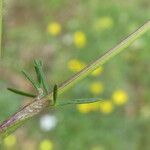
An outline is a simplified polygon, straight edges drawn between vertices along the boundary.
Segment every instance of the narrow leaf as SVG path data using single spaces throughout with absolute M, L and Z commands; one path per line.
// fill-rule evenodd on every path
M 53 96 L 54 106 L 56 104 L 57 94 L 57 85 L 55 83 L 53 91 Z
M 42 66 L 42 62 L 39 60 L 35 60 L 34 62 L 34 66 L 36 73 L 38 82 L 40 85 L 41 87 L 42 82 L 42 78 L 40 74 L 39 68 Z
M 62 102 L 60 102 L 55 106 L 60 106 L 72 104 L 81 104 L 92 103 L 97 102 L 103 100 L 99 98 L 88 98 L 86 99 L 79 99 L 67 100 L 64 102 L 63 103 L 61 99 L 60 101 Z
M 36 95 L 29 93 L 25 92 L 15 89 L 11 88 L 7 88 L 8 90 L 14 93 L 25 96 L 35 98 L 36 96 Z
M 39 85 L 35 83 L 35 82 L 28 73 L 23 70 L 22 72 L 24 75 L 31 83 L 35 88 L 38 92 L 39 86 Z
M 43 69 L 42 62 L 40 60 L 36 60 L 35 63 L 38 70 L 38 73 L 41 81 L 44 89 L 46 93 L 47 95 L 49 91 L 49 89 L 46 79 Z
M 40 86 L 41 86 L 42 82 L 39 72 L 38 67 L 36 66 L 34 66 L 36 72 L 37 78 L 37 80 Z

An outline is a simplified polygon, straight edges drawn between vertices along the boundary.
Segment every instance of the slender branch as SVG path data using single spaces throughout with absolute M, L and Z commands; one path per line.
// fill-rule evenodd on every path
M 78 73 L 76 74 L 68 80 L 61 84 L 60 88 L 58 90 L 58 94 L 61 94 L 62 93 L 69 88 L 74 84 L 85 77 L 90 73 L 96 69 L 98 67 L 102 65 L 110 59 L 117 55 L 119 53 L 130 45 L 137 39 L 150 29 L 150 21 L 149 21 L 143 25 L 143 26 L 138 29 L 119 44 L 105 53 L 104 55 L 100 57 L 96 60 L 91 63 Z
M 102 65 L 110 59 L 117 55 L 119 53 L 130 45 L 137 39 L 140 37 L 150 29 L 150 21 L 149 21 L 146 23 L 141 27 L 124 40 L 119 44 L 115 47 L 111 49 L 102 56 L 95 61 L 91 63 L 86 67 L 78 73 L 76 74 L 68 80 L 61 84 L 58 88 L 58 95 L 61 94 L 76 83 L 85 77 L 94 70 L 98 67 Z M 9 118 L 9 119 L 3 122 L 0 126 L 0 140 L 4 139 L 2 138 L 10 134 L 22 125 L 25 121 L 38 114 L 46 108 L 52 104 L 53 92 L 51 92 L 46 96 L 41 99 L 36 101 L 36 100 L 27 105 L 20 110 Z
M 3 10 L 3 4 L 2 0 L 0 0 L 0 56 L 1 58 L 2 48 L 2 20 L 3 12 L 2 14 Z

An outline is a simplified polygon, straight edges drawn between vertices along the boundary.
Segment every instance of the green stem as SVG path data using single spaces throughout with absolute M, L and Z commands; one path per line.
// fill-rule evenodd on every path
M 102 65 L 106 62 L 111 58 L 115 56 L 119 53 L 126 48 L 150 29 L 150 21 L 149 21 L 146 23 L 136 31 L 128 37 L 115 47 L 111 49 L 102 56 L 95 61 L 91 63 L 85 68 L 65 82 L 58 87 L 58 94 L 60 94 L 62 93 L 79 81 L 85 77 L 91 72 L 97 68 L 98 67 Z M 53 104 L 53 92 L 51 92 L 51 93 L 39 100 L 31 102 L 31 103 L 24 107 L 1 124 L 0 125 L 0 140 L 4 138 L 6 136 L 13 132 L 22 125 L 25 121 L 34 116 L 38 114 L 42 111 L 46 109 L 45 108 Z
M 110 59 L 112 58 L 122 51 L 130 45 L 137 39 L 150 29 L 150 21 L 149 21 L 146 23 L 141 27 L 129 36 L 119 44 L 115 47 L 106 52 L 103 56 L 99 57 L 96 61 L 94 61 L 91 63 L 78 73 L 76 74 L 68 80 L 61 84 L 58 89 L 58 94 L 60 94 L 62 93 L 69 88 L 79 81 L 84 78 L 90 73 L 96 69 L 98 67 L 102 65 Z M 51 94 L 49 94 L 48 97 L 51 97 Z
M 1 57 L 2 49 L 2 23 L 3 9 L 3 5 L 2 0 L 0 0 L 0 55 Z

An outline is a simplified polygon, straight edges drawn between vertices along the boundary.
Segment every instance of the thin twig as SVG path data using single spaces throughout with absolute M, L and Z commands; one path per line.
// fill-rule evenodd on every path
M 94 70 L 98 67 L 102 65 L 106 62 L 111 58 L 115 56 L 130 45 L 137 39 L 140 37 L 150 29 L 150 21 L 149 21 L 146 23 L 141 27 L 124 40 L 119 44 L 115 47 L 111 49 L 102 56 L 95 61 L 91 63 L 86 67 L 78 73 L 76 74 L 68 80 L 61 84 L 58 88 L 58 95 L 62 93 L 79 81 L 85 77 Z M 45 108 L 51 105 L 52 105 L 53 92 L 51 92 L 51 93 L 39 100 L 35 101 L 32 102 L 24 107 L 19 111 L 13 115 L 7 120 L 3 122 L 0 126 L 0 141 L 4 137 L 8 135 L 14 131 L 21 126 L 24 122 L 25 121 L 38 114 L 42 111 L 46 109 Z

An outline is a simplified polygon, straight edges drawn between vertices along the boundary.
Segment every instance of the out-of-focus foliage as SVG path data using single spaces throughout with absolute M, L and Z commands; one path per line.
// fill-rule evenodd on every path
M 20 74 L 20 70 L 25 69 L 33 73 L 34 77 L 33 60 L 36 58 L 42 58 L 49 83 L 52 88 L 55 83 L 60 83 L 84 67 L 94 59 L 101 55 L 108 49 L 112 47 L 122 39 L 132 32 L 150 18 L 150 4 L 149 0 L 134 0 L 130 1 L 110 0 L 103 1 L 97 0 L 47 0 L 43 1 L 39 0 L 34 1 L 28 0 L 21 1 L 17 0 L 6 1 L 5 6 L 4 32 L 3 41 L 4 58 L 1 62 L 0 73 L 0 120 L 1 122 L 31 100 L 16 95 L 6 90 L 7 86 L 14 86 L 23 90 L 29 91 L 33 91 L 32 87 L 26 81 Z M 28 149 L 33 150 L 128 150 L 150 150 L 150 103 L 149 84 L 150 86 L 149 70 L 150 66 L 149 61 L 150 37 L 150 33 L 148 33 L 127 49 L 130 49 L 114 58 L 105 65 L 96 70 L 74 87 L 64 94 L 59 98 L 67 99 L 93 97 L 99 97 L 103 99 L 102 101 L 97 103 L 62 107 L 51 110 L 46 110 L 40 115 L 31 120 L 9 137 L 0 145 L 0 149 L 5 150 L 24 150 Z

